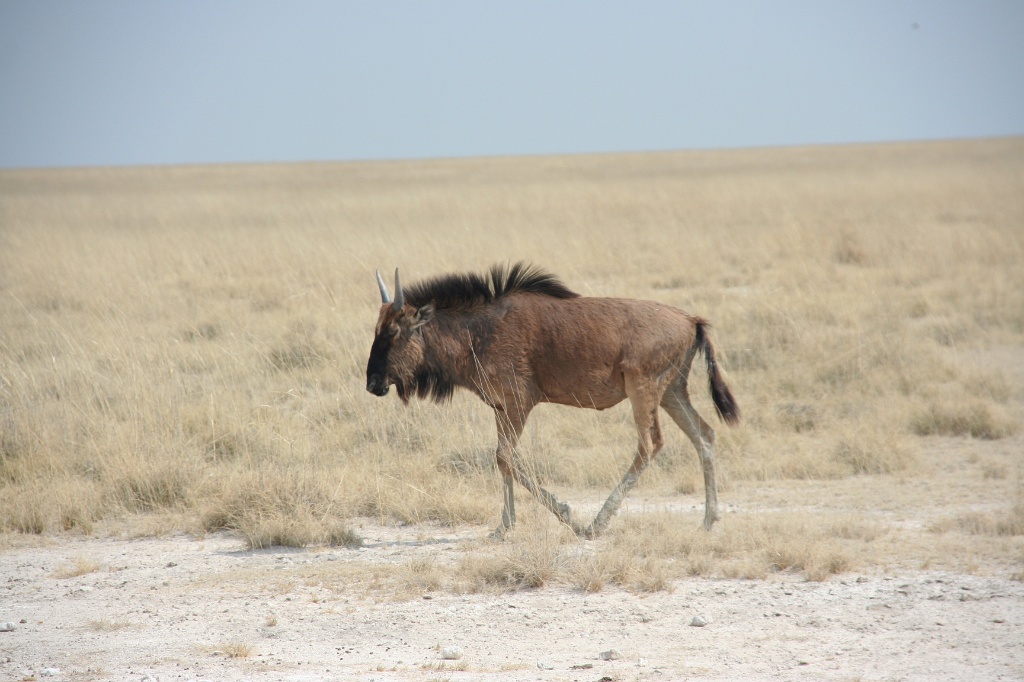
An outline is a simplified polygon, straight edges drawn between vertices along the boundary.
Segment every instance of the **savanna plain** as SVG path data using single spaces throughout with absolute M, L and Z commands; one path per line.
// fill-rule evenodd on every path
M 0 679 L 320 680 L 1024 679 L 1024 138 L 901 144 L 667 153 L 357 163 L 0 171 Z M 722 521 L 703 531 L 703 479 L 693 447 L 663 414 L 666 445 L 602 537 L 580 540 L 518 487 L 519 525 L 502 541 L 489 538 L 502 509 L 493 415 L 476 397 L 459 394 L 447 405 L 376 398 L 365 391 L 365 369 L 380 300 L 373 271 L 400 268 L 405 281 L 523 260 L 551 271 L 580 294 L 654 299 L 707 317 L 721 366 L 744 415 L 736 429 L 716 422 L 699 362 L 690 388 L 697 410 L 716 428 Z M 627 403 L 603 412 L 543 405 L 532 413 L 518 453 L 541 481 L 584 518 L 593 514 L 631 461 L 637 439 Z

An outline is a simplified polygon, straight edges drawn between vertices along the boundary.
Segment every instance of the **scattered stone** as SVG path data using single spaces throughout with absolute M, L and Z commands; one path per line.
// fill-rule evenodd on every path
M 645 667 L 649 664 L 648 659 L 644 658 L 639 658 L 637 663 L 638 667 Z
M 570 666 L 570 670 L 586 670 L 594 668 L 592 663 L 587 663 L 585 664 L 579 664 Z
M 445 660 L 457 660 L 463 657 L 464 653 L 461 647 L 455 646 L 449 646 L 442 649 L 440 653 L 441 658 Z
M 612 649 L 600 653 L 599 655 L 602 660 L 608 661 L 613 660 L 617 660 L 621 658 L 621 654 L 616 650 Z
M 695 627 L 702 627 L 706 626 L 709 622 L 705 617 L 697 615 L 699 616 L 694 616 L 690 623 L 690 626 Z
M 538 660 L 536 664 L 538 669 L 545 670 L 551 670 L 555 667 L 548 662 L 542 660 Z
M 17 626 L 14 622 L 2 622 L 0 625 L 0 632 L 11 632 L 15 630 Z
M 45 668 L 40 671 L 39 676 L 42 677 L 50 677 L 60 675 L 61 671 L 59 668 Z

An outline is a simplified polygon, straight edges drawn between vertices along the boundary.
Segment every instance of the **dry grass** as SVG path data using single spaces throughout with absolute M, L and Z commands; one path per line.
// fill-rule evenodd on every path
M 100 565 L 88 558 L 79 556 L 72 559 L 68 563 L 57 568 L 50 575 L 55 578 L 62 579 L 71 578 L 89 574 L 100 570 Z
M 247 658 L 253 655 L 254 651 L 254 647 L 249 643 L 241 640 L 232 640 L 216 644 L 210 644 L 196 645 L 195 649 L 202 653 L 214 656 L 223 656 L 227 658 L 234 659 Z
M 931 480 L 947 498 L 957 469 L 967 466 L 993 496 L 1020 494 L 1021 461 L 998 444 L 1019 441 L 1024 369 L 1024 193 L 1024 139 L 929 144 L 637 155 L 280 166 L 0 171 L 0 532 L 92 534 L 138 518 L 159 518 L 158 531 L 231 529 L 253 546 L 358 545 L 351 520 L 368 516 L 387 523 L 494 526 L 499 512 L 492 417 L 481 403 L 463 395 L 445 407 L 372 399 L 362 387 L 377 302 L 372 268 L 400 266 L 408 279 L 524 258 L 552 270 L 583 294 L 654 298 L 711 317 L 719 354 L 747 419 L 741 429 L 718 429 L 723 501 L 748 505 L 708 537 L 657 515 L 615 520 L 610 537 L 583 554 L 573 538 L 535 544 L 514 540 L 466 557 L 454 581 L 428 566 L 407 567 L 423 589 L 511 589 L 565 581 L 589 590 L 616 583 L 637 590 L 668 589 L 673 577 L 690 574 L 759 577 L 778 570 L 799 570 L 815 580 L 850 568 L 885 564 L 860 535 L 883 520 L 839 529 L 835 517 L 880 507 L 866 500 L 760 513 L 759 489 L 798 491 L 806 481 L 826 490 L 865 476 L 896 494 L 905 481 Z M 547 406 L 535 411 L 523 439 L 523 455 L 543 480 L 571 500 L 606 493 L 626 465 L 635 440 L 627 407 L 597 413 Z M 702 483 L 690 445 L 669 425 L 666 452 L 645 476 L 638 494 L 702 495 Z M 1019 523 L 1009 536 L 982 518 L 949 530 L 1009 539 L 1019 564 Z M 700 376 L 693 381 L 698 409 L 712 415 Z M 888 551 L 914 553 L 897 542 Z
M 98 632 L 114 632 L 135 627 L 137 625 L 126 619 L 117 619 L 100 618 L 88 621 L 88 629 Z

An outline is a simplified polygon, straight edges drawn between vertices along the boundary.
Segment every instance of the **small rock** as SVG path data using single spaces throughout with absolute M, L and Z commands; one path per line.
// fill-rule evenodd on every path
M 538 669 L 545 670 L 551 670 L 555 667 L 551 663 L 542 660 L 538 660 L 536 664 Z
M 697 615 L 699 616 L 694 616 L 690 623 L 690 626 L 695 627 L 702 627 L 706 626 L 709 622 L 705 617 Z
M 637 663 L 638 667 L 646 667 L 648 664 L 648 659 L 644 658 L 639 658 Z
M 463 650 L 457 646 L 449 646 L 442 649 L 440 653 L 441 658 L 445 660 L 457 660 L 462 658 L 464 654 Z
M 17 626 L 14 622 L 0 622 L 0 632 L 11 632 L 15 630 Z
M 61 671 L 59 668 L 44 668 L 39 672 L 40 677 L 48 677 L 60 675 Z
M 621 658 L 621 654 L 616 650 L 612 649 L 600 653 L 599 655 L 601 659 L 606 661 L 613 660 L 617 660 Z

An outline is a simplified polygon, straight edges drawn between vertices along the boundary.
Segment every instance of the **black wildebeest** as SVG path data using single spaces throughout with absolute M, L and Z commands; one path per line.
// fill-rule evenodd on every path
M 705 355 L 712 398 L 718 415 L 728 424 L 737 424 L 741 413 L 719 370 L 705 320 L 668 305 L 649 301 L 578 296 L 552 275 L 521 263 L 508 267 L 495 265 L 487 276 L 459 274 L 441 276 L 403 289 L 396 269 L 393 301 L 378 270 L 377 276 L 382 302 L 367 368 L 367 391 L 382 397 L 393 383 L 404 403 L 413 395 L 441 402 L 449 398 L 457 386 L 472 391 L 494 410 L 498 431 L 497 463 L 504 482 L 504 503 L 498 536 L 515 525 L 513 479 L 522 485 L 578 535 L 592 537 L 603 531 L 644 469 L 664 445 L 657 410 L 661 406 L 692 441 L 702 462 L 706 496 L 704 527 L 709 530 L 718 518 L 713 446 L 715 433 L 690 404 L 687 387 L 691 363 L 698 351 Z M 589 526 L 574 520 L 569 507 L 541 486 L 523 468 L 514 450 L 529 414 L 538 403 L 547 402 L 602 410 L 629 398 L 640 440 L 632 464 Z

